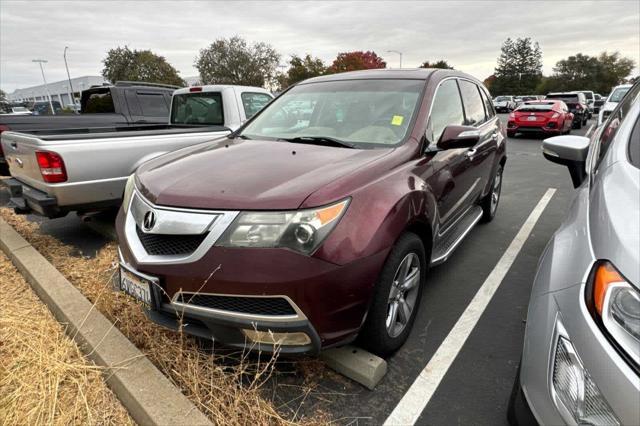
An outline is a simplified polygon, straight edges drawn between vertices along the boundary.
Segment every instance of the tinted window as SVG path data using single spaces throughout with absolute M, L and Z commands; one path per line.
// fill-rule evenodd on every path
M 137 95 L 140 107 L 142 111 L 142 116 L 151 116 L 155 117 L 168 116 L 169 112 L 168 107 L 165 101 L 163 94 L 159 93 L 144 93 L 138 92 Z
M 574 103 L 574 104 L 579 102 L 579 98 L 578 94 L 548 94 L 545 99 L 555 99 L 564 101 L 566 103 Z
M 430 121 L 431 136 L 430 141 L 434 143 L 438 141 L 445 127 L 449 125 L 463 125 L 464 121 L 463 108 L 457 84 L 455 80 L 451 79 L 442 83 L 437 90 L 433 103 L 431 112 Z
M 93 93 L 89 96 L 87 100 L 84 108 L 83 113 L 114 113 L 115 110 L 112 97 L 110 91 L 102 93 Z
M 636 100 L 640 92 L 640 83 L 638 83 L 633 86 L 611 114 L 607 120 L 603 125 L 603 129 L 600 134 L 596 148 L 598 150 L 597 155 L 597 160 L 595 167 L 597 168 L 608 150 L 622 122 L 625 118 L 634 101 Z
M 459 80 L 460 89 L 464 106 L 467 125 L 475 126 L 485 122 L 486 118 L 485 114 L 484 105 L 477 85 L 471 82 L 464 80 Z
M 482 90 L 481 91 L 481 92 L 483 100 L 485 107 L 485 111 L 488 118 L 494 117 L 495 115 L 495 111 L 493 105 L 493 103 L 490 98 L 486 91 Z
M 629 145 L 629 157 L 630 161 L 635 167 L 640 168 L 640 117 L 636 122 L 630 138 Z
M 262 93 L 258 93 L 244 92 L 241 96 L 245 113 L 247 119 L 250 118 L 263 108 L 267 103 L 271 101 L 272 97 L 266 94 Z
M 171 116 L 171 123 L 176 124 L 224 125 L 224 121 L 221 92 L 197 92 L 195 93 L 189 93 L 178 95 L 174 95 Z

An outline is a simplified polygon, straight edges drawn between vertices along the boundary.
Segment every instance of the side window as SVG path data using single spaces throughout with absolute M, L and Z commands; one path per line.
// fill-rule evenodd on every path
M 640 117 L 636 121 L 634 129 L 633 129 L 630 137 L 628 150 L 629 152 L 629 160 L 636 168 L 640 169 Z
M 495 115 L 495 110 L 491 98 L 487 92 L 486 90 L 480 89 L 483 101 L 485 106 L 485 110 L 487 117 L 487 119 L 493 118 Z
M 258 112 L 268 103 L 272 100 L 272 97 L 264 93 L 242 92 L 241 97 L 246 117 L 248 119 L 250 118 Z
M 115 110 L 112 97 L 110 91 L 103 93 L 92 93 L 87 99 L 83 113 L 114 113 Z
M 168 116 L 169 110 L 162 93 L 138 92 L 137 95 L 140 107 L 142 111 L 143 116 L 157 117 Z
M 430 141 L 434 143 L 438 141 L 445 127 L 449 125 L 464 125 L 464 119 L 463 108 L 456 80 L 451 79 L 443 82 L 438 88 L 432 105 L 431 114 L 429 118 L 430 122 Z
M 486 121 L 484 105 L 477 85 L 466 80 L 459 80 L 460 89 L 464 106 L 466 121 L 466 125 L 476 126 Z
M 633 103 L 640 94 L 640 84 L 635 84 L 629 91 L 608 118 L 603 125 L 604 127 L 599 136 L 596 147 L 597 151 L 597 157 L 595 165 L 595 168 L 597 168 L 606 154 L 622 122 L 626 116 Z

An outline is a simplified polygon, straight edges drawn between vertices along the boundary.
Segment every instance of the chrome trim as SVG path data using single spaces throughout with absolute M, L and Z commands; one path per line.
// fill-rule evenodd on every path
M 124 229 L 125 239 L 137 263 L 143 265 L 153 264 L 158 265 L 180 264 L 191 263 L 199 260 L 207 253 L 238 215 L 240 211 L 213 211 L 189 209 L 179 209 L 155 205 L 148 201 L 134 188 L 129 210 L 126 215 Z M 144 216 L 148 211 L 154 211 L 158 217 L 155 226 L 151 232 L 155 234 L 176 235 L 199 235 L 209 232 L 196 251 L 188 255 L 171 255 L 167 256 L 151 255 L 147 253 L 137 235 L 136 226 L 142 228 Z
M 286 295 L 246 295 L 230 294 L 208 293 L 204 293 L 184 292 L 180 291 L 175 293 L 171 300 L 170 306 L 180 308 L 183 312 L 202 313 L 211 313 L 224 316 L 249 320 L 261 321 L 282 322 L 305 320 L 307 319 L 301 309 Z M 284 298 L 297 313 L 294 315 L 270 315 L 250 314 L 205 307 L 175 301 L 181 295 L 197 295 L 228 297 L 251 298 Z
M 463 232 L 460 235 L 450 247 L 447 251 L 440 256 L 436 258 L 431 258 L 430 266 L 434 266 L 443 262 L 447 260 L 447 259 L 451 254 L 460 244 L 468 234 L 474 227 L 479 221 L 482 217 L 483 213 L 481 208 L 478 208 L 476 217 L 467 229 Z

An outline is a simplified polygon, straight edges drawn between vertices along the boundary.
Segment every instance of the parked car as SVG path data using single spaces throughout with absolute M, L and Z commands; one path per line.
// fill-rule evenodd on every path
M 143 164 L 128 180 L 123 205 L 116 220 L 121 265 L 120 288 L 147 306 L 150 319 L 172 329 L 187 323 L 183 331 L 234 347 L 272 351 L 277 344 L 282 353 L 316 353 L 322 349 L 352 341 L 358 336 L 367 349 L 384 357 L 399 348 L 408 336 L 417 312 L 429 265 L 443 263 L 477 222 L 493 220 L 499 201 L 505 155 L 506 135 L 494 111 L 489 94 L 480 81 L 455 70 L 369 70 L 311 78 L 288 89 L 230 136 L 160 157 Z
M 516 108 L 516 103 L 513 96 L 497 96 L 493 101 L 494 108 L 498 112 L 510 112 Z
M 620 85 L 613 88 L 610 94 L 607 98 L 599 113 L 598 120 L 598 126 L 602 125 L 602 124 L 608 117 L 611 113 L 617 106 L 620 101 L 621 101 L 632 86 L 631 84 L 623 84 L 625 85 Z
M 550 93 L 546 95 L 545 100 L 559 100 L 564 102 L 568 107 L 570 111 L 574 116 L 574 128 L 579 129 L 588 122 L 588 109 L 585 95 L 580 92 L 567 92 L 565 93 Z
M 13 115 L 0 115 L 0 133 L 10 130 L 17 131 L 51 130 L 64 129 L 82 129 L 112 126 L 121 129 L 128 126 L 136 126 L 166 124 L 168 119 L 172 93 L 178 87 L 172 86 L 133 82 L 119 82 L 115 85 L 96 86 L 82 92 L 80 114 L 60 114 L 62 110 L 59 103 L 55 100 L 54 105 L 57 115 L 50 115 L 51 108 L 48 101 L 32 103 L 34 115 L 17 116 Z M 0 146 L 0 175 L 9 175 L 8 169 Z
M 595 95 L 594 93 L 594 114 L 598 114 L 602 106 L 604 105 L 606 98 L 601 95 L 596 93 Z
M 574 117 L 564 102 L 555 100 L 546 100 L 542 101 L 530 101 L 525 103 L 509 114 L 507 132 L 509 137 L 515 137 L 517 133 L 526 133 L 567 134 L 571 131 Z
M 14 106 L 16 107 L 11 107 L 8 112 L 1 114 L 0 115 L 9 115 L 13 116 L 20 115 L 30 115 L 33 113 L 28 108 L 21 106 Z
M 61 114 L 63 111 L 62 107 L 58 101 L 51 101 L 51 103 L 48 101 L 37 101 L 30 104 L 30 108 L 33 116 L 52 116 Z M 52 113 L 52 106 L 54 111 Z
M 509 419 L 512 424 L 571 425 L 636 425 L 640 424 L 640 289 L 640 198 L 640 83 L 636 83 L 603 126 L 594 133 L 592 141 L 582 136 L 558 136 L 543 141 L 543 151 L 546 159 L 568 166 L 577 194 L 564 222 L 549 242 L 540 260 L 530 299 L 526 324 L 524 347 L 509 406 Z
M 3 132 L 1 143 L 13 178 L 2 181 L 11 191 L 11 199 L 17 213 L 35 213 L 49 217 L 61 217 L 72 211 L 81 213 L 119 207 L 127 178 L 143 162 L 165 153 L 227 135 L 256 111 L 255 103 L 262 99 L 265 104 L 273 98 L 266 90 L 254 87 L 220 85 L 186 88 L 174 91 L 169 122 L 165 125 L 49 130 L 22 132 Z M 244 103 L 247 98 L 252 101 Z
M 574 93 L 582 93 L 585 95 L 587 107 L 588 107 L 589 114 L 588 118 L 591 119 L 594 112 L 595 104 L 594 106 L 595 100 L 595 95 L 593 91 L 589 91 L 583 90 L 581 91 L 574 91 Z
M 531 101 L 533 101 L 542 100 L 540 99 L 542 98 L 537 95 L 525 95 L 520 97 L 523 103 Z

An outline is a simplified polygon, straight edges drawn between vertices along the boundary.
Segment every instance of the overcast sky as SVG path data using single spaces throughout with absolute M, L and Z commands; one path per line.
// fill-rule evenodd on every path
M 403 52 L 403 67 L 416 67 L 425 60 L 445 59 L 457 68 L 482 79 L 492 74 L 504 38 L 530 37 L 539 42 L 543 51 L 544 71 L 548 75 L 557 61 L 578 52 L 594 55 L 602 51 L 618 51 L 636 61 L 640 61 L 640 1 L 487 1 L 447 2 L 431 1 L 404 2 L 400 1 L 286 2 L 185 1 L 157 2 L 80 1 L 66 2 L 10 1 L 0 0 L 0 88 L 8 92 L 18 88 L 41 84 L 39 68 L 30 60 L 37 58 L 48 59 L 45 70 L 48 82 L 66 79 L 62 54 L 65 46 L 69 46 L 68 59 L 72 77 L 100 74 L 106 51 L 119 45 L 139 49 L 149 49 L 165 57 L 185 77 L 197 75 L 193 63 L 198 51 L 218 38 L 238 34 L 251 42 L 262 41 L 269 43 L 283 55 L 283 64 L 289 55 L 310 53 L 330 63 L 340 51 L 373 50 L 385 59 L 390 67 L 398 67 L 398 55 L 386 51 L 398 50 Z

